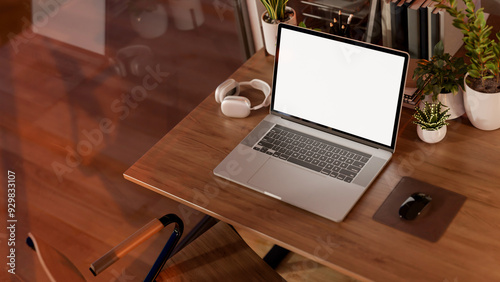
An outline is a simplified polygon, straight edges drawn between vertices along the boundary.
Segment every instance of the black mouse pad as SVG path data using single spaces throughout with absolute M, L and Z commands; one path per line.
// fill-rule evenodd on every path
M 410 177 L 403 177 L 374 215 L 372 219 L 399 230 L 432 242 L 438 241 L 443 234 L 467 198 L 462 195 Z M 424 192 L 432 197 L 431 205 L 414 220 L 406 220 L 399 217 L 399 209 L 402 204 L 409 196 L 416 192 Z

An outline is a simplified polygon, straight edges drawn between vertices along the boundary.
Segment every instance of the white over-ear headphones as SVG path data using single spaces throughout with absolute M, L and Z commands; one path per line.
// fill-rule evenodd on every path
M 221 109 L 223 114 L 230 117 L 243 118 L 248 116 L 251 110 L 256 110 L 264 107 L 269 106 L 271 89 L 267 83 L 258 79 L 254 79 L 248 82 L 237 82 L 233 79 L 228 79 L 218 86 L 215 92 L 215 98 L 216 102 L 221 104 Z M 252 107 L 250 101 L 246 97 L 238 96 L 240 93 L 240 87 L 245 85 L 249 85 L 255 89 L 261 90 L 265 96 L 265 97 L 262 103 L 256 106 Z

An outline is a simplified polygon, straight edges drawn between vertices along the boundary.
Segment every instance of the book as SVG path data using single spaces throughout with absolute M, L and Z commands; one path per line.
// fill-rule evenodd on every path
M 391 3 L 390 1 L 382 0 L 381 3 L 381 24 L 382 42 L 383 46 L 390 47 L 392 47 L 391 18 Z
M 420 22 L 419 20 L 420 27 L 419 32 L 420 30 L 420 45 L 419 52 L 420 50 L 419 57 L 421 59 L 427 59 L 429 58 L 428 47 L 429 43 L 428 38 L 428 9 L 427 7 L 434 1 L 432 0 L 427 0 L 420 6 L 419 11 Z
M 403 96 L 403 106 L 409 108 L 414 109 L 417 104 L 419 103 L 420 97 L 419 95 L 416 95 L 416 82 L 413 78 L 413 75 L 416 68 L 418 64 L 418 59 L 411 58 L 408 65 L 408 69 L 407 74 L 406 83 Z
M 407 22 L 408 30 L 408 50 L 411 58 L 420 58 L 420 47 L 421 49 L 420 40 L 421 40 L 420 33 L 420 8 L 422 4 L 424 4 L 425 0 L 415 0 L 409 6 L 407 11 L 408 23 Z
M 410 4 L 411 4 L 410 0 L 402 0 L 396 3 L 391 3 L 391 21 L 392 43 L 392 48 L 408 52 L 408 15 L 407 10 Z
M 407 108 L 414 109 L 418 104 L 420 100 L 420 96 L 415 94 L 417 93 L 416 92 L 417 88 L 409 87 L 405 87 L 404 92 L 403 102 L 403 106 Z
M 428 58 L 425 59 L 430 59 L 433 55 L 433 51 L 434 47 L 440 40 L 440 25 L 439 18 L 438 9 L 435 8 L 436 2 L 431 2 L 427 8 L 428 10 Z

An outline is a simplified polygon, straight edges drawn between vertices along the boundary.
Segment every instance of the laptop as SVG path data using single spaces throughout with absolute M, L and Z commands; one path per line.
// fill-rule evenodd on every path
M 331 220 L 341 222 L 392 157 L 395 149 L 409 56 L 404 52 L 295 26 L 280 24 L 278 30 L 270 112 L 232 152 L 214 169 L 214 174 Z

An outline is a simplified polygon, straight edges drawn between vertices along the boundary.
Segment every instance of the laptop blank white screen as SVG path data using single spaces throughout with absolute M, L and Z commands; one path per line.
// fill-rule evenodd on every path
M 393 135 L 397 127 L 399 101 L 402 89 L 402 82 L 405 69 L 405 58 L 402 56 L 317 36 L 282 28 L 279 46 L 279 56 L 275 72 L 273 106 L 273 110 L 291 116 L 306 120 L 378 143 L 393 148 Z

